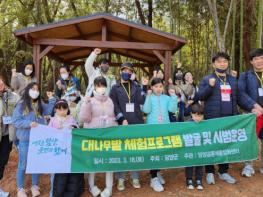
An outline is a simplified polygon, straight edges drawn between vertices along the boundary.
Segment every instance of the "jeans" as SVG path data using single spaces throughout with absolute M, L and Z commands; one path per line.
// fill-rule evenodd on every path
M 129 172 L 131 173 L 131 179 L 139 179 L 139 172 L 137 171 L 133 171 Z M 116 173 L 116 178 L 119 179 L 125 179 L 125 176 L 126 172 L 116 172 L 115 175 Z
M 55 174 L 50 174 L 50 195 L 48 196 L 53 197 L 53 190 L 54 180 Z
M 27 157 L 29 145 L 29 142 L 27 141 L 19 141 L 18 148 L 19 146 L 19 157 L 17 173 L 17 186 L 19 189 L 24 188 L 25 171 L 26 169 L 27 161 Z M 38 185 L 39 175 L 37 174 L 32 174 L 32 186 L 36 186 Z

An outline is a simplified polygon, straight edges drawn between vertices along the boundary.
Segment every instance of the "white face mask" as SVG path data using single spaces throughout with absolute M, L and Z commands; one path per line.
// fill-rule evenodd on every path
M 68 99 L 68 101 L 72 102 L 76 101 L 77 97 L 75 96 L 69 96 Z
M 39 96 L 39 91 L 38 91 L 31 89 L 29 91 L 29 96 L 33 99 L 37 99 Z
M 106 88 L 104 87 L 99 87 L 95 89 L 96 93 L 99 95 L 105 95 L 106 91 Z
M 62 75 L 61 73 L 61 78 L 64 80 L 68 79 L 69 75 L 68 73 L 63 73 Z
M 31 75 L 33 71 L 29 69 L 25 69 L 25 75 L 27 76 Z

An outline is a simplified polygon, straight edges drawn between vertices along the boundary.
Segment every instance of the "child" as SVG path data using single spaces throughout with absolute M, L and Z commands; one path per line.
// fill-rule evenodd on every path
M 176 93 L 176 88 L 173 84 L 169 84 L 167 88 L 167 92 L 168 96 L 171 96 L 175 94 L 177 96 Z M 169 118 L 170 122 L 177 122 L 177 118 L 178 112 L 177 110 L 173 112 L 169 112 Z M 177 101 L 179 101 L 178 97 L 177 97 Z
M 59 129 L 65 128 L 69 128 L 72 129 L 73 127 L 77 127 L 77 124 L 73 117 L 70 114 L 69 107 L 67 101 L 63 99 L 57 101 L 54 107 L 54 116 L 52 117 L 51 118 L 48 126 L 53 127 Z
M 159 78 L 153 78 L 151 82 L 151 87 L 153 94 L 151 94 L 148 90 L 148 94 L 146 98 L 145 102 L 143 106 L 143 112 L 147 114 L 147 124 L 163 124 L 170 123 L 169 116 L 169 112 L 175 112 L 177 109 L 177 98 L 175 94 L 176 93 L 173 93 L 169 96 L 163 94 L 164 87 L 163 80 Z M 165 182 L 161 175 L 160 176 L 159 170 L 152 170 L 150 171 L 151 177 L 151 182 L 150 186 L 152 187 L 154 191 L 159 192 L 163 191 L 164 189 L 162 185 L 166 183 Z
M 63 174 L 55 174 L 51 175 L 51 188 L 50 197 L 55 196 L 53 197 L 66 196 L 71 196 L 76 197 L 80 195 L 82 191 L 82 187 L 81 183 L 83 180 L 83 174 L 65 174 L 61 173 Z M 53 117 L 51 117 L 50 121 L 48 126 L 53 127 L 59 129 L 67 128 L 71 129 L 73 128 L 77 128 L 77 124 L 76 122 L 70 113 L 69 107 L 67 101 L 63 99 L 57 101 L 54 107 L 54 112 Z
M 46 122 L 44 116 L 49 115 L 53 108 L 54 104 L 56 100 L 52 94 L 48 94 L 49 100 L 48 104 L 44 103 L 40 98 L 39 87 L 37 83 L 33 82 L 33 83 L 28 84 L 23 93 L 21 101 L 18 102 L 13 113 L 12 121 L 16 129 L 16 134 L 19 141 L 19 157 L 17 173 L 17 185 L 18 189 L 17 196 L 20 197 L 26 197 L 27 195 L 24 189 L 24 182 L 25 174 L 29 144 L 30 129 L 35 127 L 39 124 L 45 124 Z M 38 174 L 32 174 L 32 184 L 31 191 L 33 197 L 40 195 L 38 184 Z
M 82 104 L 79 116 L 80 120 L 84 122 L 84 128 L 103 128 L 107 127 L 116 126 L 117 122 L 115 121 L 114 106 L 112 101 L 107 94 L 107 83 L 105 78 L 101 76 L 95 78 L 94 82 L 94 86 L 93 97 L 85 97 L 83 104 Z M 98 196 L 99 194 L 103 197 L 109 197 L 112 195 L 113 177 L 113 172 L 106 172 L 106 188 L 102 192 L 94 183 L 95 173 L 90 173 L 88 176 L 88 180 L 91 194 L 94 196 Z
M 193 167 L 187 167 L 185 168 L 186 184 L 188 189 L 194 189 L 194 185 L 192 177 L 193 177 L 193 173 L 195 170 L 195 184 L 197 189 L 199 190 L 203 190 L 202 181 L 203 170 L 203 166 L 197 166 Z M 198 123 L 198 122 L 202 121 L 204 117 L 203 112 L 203 107 L 198 103 L 194 103 L 196 104 L 191 105 L 191 119 L 188 121 L 194 121 Z

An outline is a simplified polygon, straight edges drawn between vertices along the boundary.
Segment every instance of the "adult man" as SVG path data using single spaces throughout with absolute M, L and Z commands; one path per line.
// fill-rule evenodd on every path
M 106 79 L 107 83 L 107 89 L 106 94 L 109 95 L 111 89 L 114 84 L 116 84 L 116 81 L 114 77 L 109 75 L 108 72 L 109 68 L 109 64 L 107 59 L 104 59 L 100 60 L 100 62 L 98 68 L 94 68 L 93 64 L 98 55 L 101 53 L 101 49 L 97 48 L 90 54 L 85 63 L 85 70 L 89 80 L 88 86 L 86 92 L 86 96 L 91 96 L 94 89 L 94 85 L 93 83 L 95 78 L 99 76 L 103 76 Z
M 230 57 L 226 53 L 218 52 L 213 56 L 212 61 L 213 66 L 215 70 L 215 72 L 211 74 L 204 77 L 201 82 L 199 88 L 197 95 L 197 99 L 204 101 L 204 118 L 207 119 L 217 118 L 235 115 L 238 114 L 237 107 L 237 82 L 236 78 L 226 73 L 227 69 L 228 69 Z M 237 181 L 230 175 L 228 173 L 229 164 L 225 163 L 223 164 L 219 164 L 218 174 L 220 179 L 228 183 L 233 184 Z M 214 174 L 215 170 L 214 165 L 207 165 L 205 168 L 207 173 L 206 180 L 208 184 L 215 184 Z
M 238 79 L 239 100 L 239 104 L 245 111 L 250 112 L 256 113 L 259 119 L 262 116 L 263 112 L 263 50 L 262 48 L 258 48 L 252 50 L 249 55 L 250 61 L 252 68 L 249 70 L 241 74 L 239 80 Z M 255 172 L 252 165 L 252 162 L 246 162 L 244 168 L 242 172 L 242 175 L 246 177 L 251 177 Z M 262 132 L 258 135 L 261 139 L 262 141 L 263 136 L 263 132 Z M 263 175 L 263 162 L 260 171 Z

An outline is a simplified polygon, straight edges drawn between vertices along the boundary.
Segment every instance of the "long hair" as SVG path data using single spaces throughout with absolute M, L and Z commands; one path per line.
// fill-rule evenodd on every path
M 29 75 L 32 79 L 34 77 L 35 73 L 35 66 L 32 60 L 26 60 L 22 65 L 21 73 L 25 76 L 26 76 L 25 71 L 26 66 L 28 65 L 32 65 L 33 69 L 31 74 Z
M 31 82 L 33 83 L 29 83 L 24 90 L 24 91 L 21 98 L 22 102 L 23 107 L 24 105 L 24 110 L 28 109 L 29 112 L 33 110 L 32 105 L 32 99 L 29 95 L 29 90 L 33 88 L 33 86 L 37 85 L 37 86 L 39 85 L 35 82 Z M 36 100 L 36 101 L 38 105 L 38 111 L 41 116 L 43 112 L 43 110 L 41 100 L 40 94 L 39 96 Z
M 194 76 L 192 72 L 191 71 L 187 71 L 183 73 L 183 79 L 182 77 L 183 83 L 183 84 L 187 84 L 186 83 L 185 77 L 187 73 L 190 73 L 192 75 L 193 79 L 193 84 L 192 84 L 195 88 L 196 86 L 196 85 L 194 81 Z
M 6 87 L 8 86 L 6 77 L 4 75 L 0 74 L 0 81 L 1 79 Z

